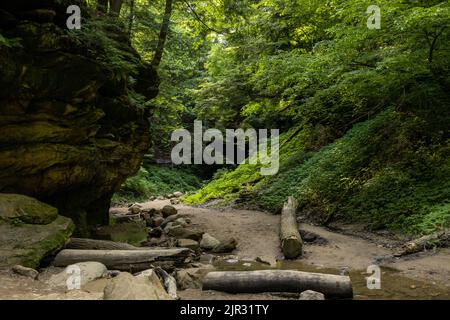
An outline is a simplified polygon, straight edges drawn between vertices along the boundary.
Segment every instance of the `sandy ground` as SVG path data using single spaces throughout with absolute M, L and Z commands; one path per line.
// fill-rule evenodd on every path
M 258 211 L 229 209 L 223 210 L 204 208 L 195 208 L 181 204 L 175 206 L 180 213 L 190 217 L 193 227 L 209 233 L 219 239 L 234 237 L 238 243 L 237 249 L 232 253 L 240 259 L 252 260 L 258 257 L 270 263 L 272 267 L 290 268 L 300 270 L 325 272 L 345 268 L 357 274 L 363 274 L 368 266 L 375 264 L 396 269 L 395 274 L 389 281 L 395 281 L 412 283 L 411 288 L 416 288 L 415 280 L 434 285 L 439 284 L 444 291 L 444 298 L 450 297 L 450 248 L 444 248 L 401 258 L 392 258 L 393 248 L 401 242 L 382 235 L 369 234 L 362 237 L 353 235 L 347 230 L 342 233 L 304 223 L 300 224 L 300 229 L 314 233 L 326 239 L 326 244 L 305 244 L 303 258 L 294 261 L 284 262 L 279 247 L 279 217 Z M 3 271 L 0 274 L 0 299 L 101 299 L 104 282 L 96 282 L 78 292 L 65 292 L 48 287 L 45 283 L 46 274 L 40 276 L 41 281 L 35 281 Z M 181 299 L 279 299 L 283 297 L 268 294 L 250 295 L 235 295 L 190 289 L 179 293 Z M 160 208 L 170 203 L 167 199 L 141 203 L 143 209 Z M 427 297 L 429 291 L 416 294 L 418 298 Z M 393 283 L 391 293 L 393 298 L 398 297 Z M 114 212 L 126 212 L 128 208 L 114 208 Z

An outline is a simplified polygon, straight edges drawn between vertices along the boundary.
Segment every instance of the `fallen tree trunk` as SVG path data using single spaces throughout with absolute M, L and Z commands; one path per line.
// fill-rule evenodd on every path
M 58 267 L 63 267 L 80 262 L 93 261 L 103 263 L 109 269 L 127 271 L 132 273 L 145 270 L 161 264 L 169 262 L 178 267 L 182 267 L 191 262 L 194 255 L 192 250 L 185 248 L 150 248 L 152 249 L 134 250 L 82 250 L 64 249 L 58 253 L 54 260 L 54 265 Z
M 211 272 L 206 275 L 203 281 L 203 290 L 213 290 L 231 293 L 253 293 L 276 292 L 283 292 L 300 293 L 307 290 L 312 290 L 322 293 L 328 298 L 352 298 L 353 294 L 351 281 L 348 276 L 344 276 L 287 270 L 262 270 L 258 271 L 245 271 Z
M 280 222 L 280 234 L 281 248 L 285 258 L 290 259 L 294 259 L 302 254 L 302 249 L 303 243 L 298 229 L 296 217 L 296 210 L 298 203 L 294 197 L 289 197 L 287 203 L 284 204 L 281 215 Z
M 68 242 L 65 247 L 67 249 L 75 249 L 98 250 L 141 250 L 146 248 L 138 247 L 125 243 L 103 240 L 99 240 L 80 238 L 70 238 Z
M 394 255 L 394 256 L 398 257 L 419 252 L 428 249 L 435 247 L 443 246 L 450 243 L 450 229 L 444 229 L 446 230 L 439 231 L 408 242 L 401 247 Z

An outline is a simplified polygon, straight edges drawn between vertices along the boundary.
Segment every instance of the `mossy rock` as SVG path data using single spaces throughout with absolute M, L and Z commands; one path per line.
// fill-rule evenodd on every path
M 45 225 L 54 221 L 58 216 L 58 210 L 50 205 L 41 202 L 33 198 L 27 196 L 16 194 L 0 194 L 0 220 L 7 221 L 19 221 L 28 224 Z
M 6 268 L 18 264 L 28 267 L 35 268 L 39 266 L 40 262 L 43 258 L 56 252 L 63 247 L 71 235 L 75 228 L 71 219 L 62 216 L 58 216 L 54 221 L 46 225 L 24 224 L 18 226 L 10 223 L 0 223 L 0 268 Z
M 132 221 L 134 222 L 123 223 L 107 226 L 100 227 L 96 230 L 95 234 L 96 238 L 118 242 L 122 242 L 131 244 L 139 247 L 141 243 L 147 240 L 148 234 L 145 222 L 141 221 Z

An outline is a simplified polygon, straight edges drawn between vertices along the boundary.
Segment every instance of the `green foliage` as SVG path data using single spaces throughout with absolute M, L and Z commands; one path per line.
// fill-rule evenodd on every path
M 142 201 L 146 200 L 151 196 L 164 195 L 178 191 L 185 192 L 190 192 L 196 190 L 201 186 L 201 182 L 198 177 L 186 170 L 164 167 L 154 165 L 150 165 L 140 169 L 137 175 L 131 177 L 124 183 L 119 191 L 114 195 L 113 200 L 114 203 L 138 201 Z

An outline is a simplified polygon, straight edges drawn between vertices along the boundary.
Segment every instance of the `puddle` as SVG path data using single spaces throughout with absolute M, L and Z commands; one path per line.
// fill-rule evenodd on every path
M 435 284 L 409 278 L 402 276 L 398 270 L 391 268 L 381 267 L 381 289 L 367 289 L 367 277 L 370 276 L 365 270 L 350 270 L 349 275 L 351 279 L 353 287 L 354 299 L 358 300 L 377 299 L 393 300 L 397 299 L 441 299 L 450 300 L 450 289 Z M 220 259 L 213 264 L 218 270 L 225 271 L 248 271 L 273 269 L 296 270 L 310 272 L 333 274 L 340 275 L 340 270 L 329 268 L 322 268 L 297 261 L 278 261 L 276 267 L 272 267 L 255 261 L 234 261 L 231 263 Z

